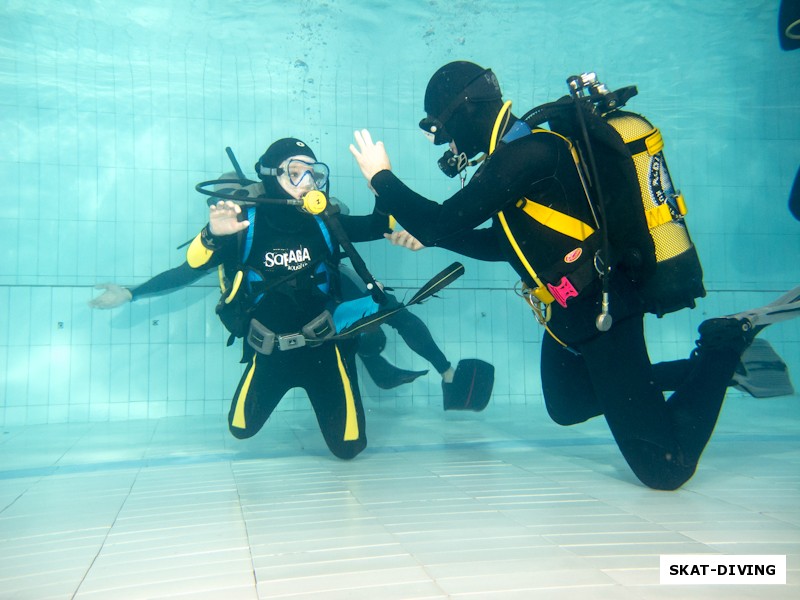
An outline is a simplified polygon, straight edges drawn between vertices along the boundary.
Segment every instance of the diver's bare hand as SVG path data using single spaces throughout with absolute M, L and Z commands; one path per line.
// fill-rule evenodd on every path
M 111 309 L 122 305 L 132 301 L 132 294 L 129 289 L 112 283 L 103 283 L 95 285 L 95 289 L 101 289 L 105 290 L 101 295 L 89 301 L 89 306 L 93 308 L 104 309 Z
M 231 235 L 243 230 L 249 226 L 249 221 L 245 220 L 239 222 L 238 217 L 241 212 L 240 206 L 232 201 L 220 201 L 215 205 L 209 206 L 209 230 L 212 235 L 219 236 Z
M 391 163 L 382 141 L 375 142 L 374 143 L 368 130 L 364 129 L 353 133 L 358 148 L 352 144 L 348 147 L 353 155 L 363 175 L 370 186 L 373 177 L 379 172 L 385 170 L 391 170 Z
M 412 251 L 416 251 L 426 248 L 423 244 L 408 232 L 404 230 L 397 230 L 384 235 L 384 238 L 391 242 L 394 246 L 400 246 L 408 249 Z

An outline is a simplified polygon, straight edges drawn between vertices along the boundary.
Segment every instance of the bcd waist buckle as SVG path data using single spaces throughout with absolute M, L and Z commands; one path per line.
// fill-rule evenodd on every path
M 266 327 L 256 319 L 251 319 L 249 328 L 246 338 L 248 344 L 257 352 L 263 355 L 270 355 L 276 347 L 283 352 L 307 346 L 317 346 L 335 334 L 335 327 L 331 313 L 326 310 L 301 328 L 300 332 L 285 334 L 277 334 Z

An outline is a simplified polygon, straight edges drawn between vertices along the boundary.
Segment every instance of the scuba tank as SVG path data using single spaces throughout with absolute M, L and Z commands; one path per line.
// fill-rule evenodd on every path
M 648 312 L 661 316 L 687 307 L 694 308 L 696 298 L 705 296 L 701 265 L 684 218 L 687 211 L 683 196 L 675 190 L 665 159 L 661 134 L 644 116 L 620 109 L 638 92 L 634 86 L 611 92 L 591 72 L 567 79 L 573 95 L 531 110 L 521 118 L 532 128 L 547 122 L 551 130 L 570 139 L 576 145 L 588 183 L 589 199 L 601 217 L 601 225 L 606 242 L 603 254 L 610 256 L 610 260 L 602 262 L 624 271 L 636 285 Z
M 663 141 L 660 133 L 647 119 L 637 114 L 618 111 L 608 117 L 607 122 L 618 133 L 628 149 L 636 169 L 642 205 L 655 252 L 655 271 L 640 282 L 640 291 L 647 304 L 647 310 L 659 316 L 687 307 L 694 308 L 696 298 L 706 296 L 702 280 L 702 268 L 684 218 L 687 210 L 683 195 L 675 190 L 663 153 Z

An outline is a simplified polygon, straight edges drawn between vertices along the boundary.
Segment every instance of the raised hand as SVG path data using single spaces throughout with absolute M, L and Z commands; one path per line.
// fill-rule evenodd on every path
M 370 185 L 373 177 L 379 172 L 383 170 L 391 170 L 391 163 L 382 141 L 374 143 L 368 130 L 364 129 L 353 133 L 358 149 L 352 143 L 349 148 L 366 180 Z
M 238 221 L 238 217 L 241 212 L 240 206 L 232 201 L 220 201 L 215 205 L 209 206 L 209 230 L 212 235 L 219 236 L 232 235 L 249 227 L 249 220 Z

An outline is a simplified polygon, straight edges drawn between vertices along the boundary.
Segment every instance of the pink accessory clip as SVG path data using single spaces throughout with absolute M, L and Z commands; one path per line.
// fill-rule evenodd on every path
M 571 297 L 577 297 L 578 293 L 570 281 L 564 276 L 557 287 L 551 284 L 547 284 L 548 289 L 558 304 L 564 308 L 567 308 L 567 299 Z

